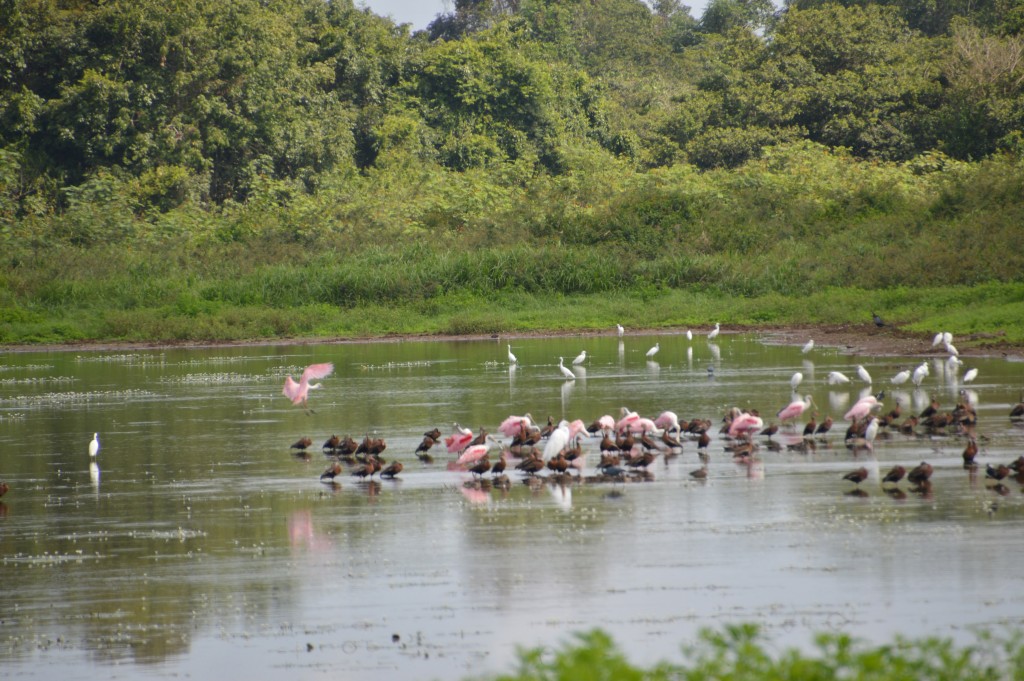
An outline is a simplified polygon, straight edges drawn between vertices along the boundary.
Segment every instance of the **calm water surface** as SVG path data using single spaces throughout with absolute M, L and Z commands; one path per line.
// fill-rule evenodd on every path
M 967 387 L 947 371 L 942 356 L 927 357 L 932 372 L 921 387 L 892 392 L 889 377 L 923 358 L 848 357 L 829 347 L 803 353 L 753 336 L 696 337 L 662 336 L 514 340 L 519 365 L 509 368 L 505 340 L 0 355 L 0 477 L 12 487 L 0 503 L 0 653 L 6 678 L 94 679 L 125 676 L 361 679 L 378 672 L 390 679 L 457 678 L 511 669 L 517 646 L 559 645 L 575 632 L 601 626 L 639 663 L 676 659 L 701 628 L 739 622 L 758 622 L 778 646 L 807 646 L 814 632 L 841 630 L 880 644 L 898 633 L 972 639 L 974 627 L 1020 627 L 1024 618 L 1024 497 L 1020 481 L 987 482 L 984 464 L 1007 463 L 1024 452 L 1024 428 L 1008 418 L 1024 384 L 1024 364 L 996 358 L 964 361 L 980 375 Z M 436 426 L 448 435 L 454 422 L 493 431 L 508 414 L 592 419 L 628 407 L 652 418 L 664 410 L 717 421 L 734 404 L 772 415 L 791 400 L 790 376 L 803 372 L 802 393 L 812 394 L 818 415 L 837 419 L 829 440 L 810 453 L 787 450 L 795 435 L 780 433 L 781 452 L 762 447 L 753 464 L 736 463 L 715 438 L 706 483 L 688 475 L 699 465 L 695 443 L 651 466 L 653 481 L 622 484 L 527 485 L 516 472 L 508 489 L 474 490 L 438 446 L 434 465 L 423 465 L 412 455 L 424 432 Z M 869 370 L 889 409 L 900 398 L 905 414 L 920 412 L 934 395 L 948 411 L 965 387 L 978 406 L 981 472 L 962 468 L 963 439 L 954 435 L 880 437 L 872 453 L 844 447 L 842 415 L 866 387 L 855 376 L 858 362 Z M 344 474 L 334 488 L 318 481 L 327 461 L 319 445 L 334 434 L 386 438 L 385 459 L 405 462 L 397 480 L 363 482 Z M 310 398 L 313 414 L 294 407 L 279 393 L 285 375 L 327 360 L 337 369 Z M 894 464 L 915 465 L 924 459 L 936 466 L 930 493 L 884 493 L 877 480 Z M 556 364 L 587 349 L 589 358 L 575 381 L 564 381 Z M 841 475 L 863 464 L 872 472 L 859 497 Z M 824 377 L 836 369 L 854 379 L 850 386 L 828 387 Z M 288 447 L 302 435 L 315 441 L 308 459 Z M 97 431 L 102 445 L 94 466 L 87 445 Z M 651 363 L 644 354 L 657 341 L 662 349 Z

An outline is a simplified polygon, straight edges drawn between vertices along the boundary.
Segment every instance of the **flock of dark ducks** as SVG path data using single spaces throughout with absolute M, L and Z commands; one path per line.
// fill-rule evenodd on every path
M 509 474 L 516 470 L 530 486 L 540 484 L 541 478 L 560 485 L 569 482 L 630 482 L 654 480 L 649 468 L 660 456 L 667 463 L 682 453 L 684 442 L 695 443 L 701 466 L 689 473 L 694 480 L 707 480 L 710 446 L 716 429 L 724 451 L 737 463 L 753 463 L 761 450 L 813 453 L 818 447 L 830 448 L 831 417 L 819 422 L 814 412 L 804 427 L 762 423 L 756 411 L 730 410 L 717 427 L 712 419 L 680 420 L 673 412 L 664 412 L 655 419 L 644 418 L 624 407 L 618 421 L 606 415 L 586 426 L 582 420 L 557 422 L 550 416 L 545 425 L 537 425 L 529 414 L 509 417 L 497 429 L 508 441 L 500 441 L 482 427 L 475 433 L 455 423 L 451 435 L 445 437 L 437 427 L 426 432 L 412 454 L 424 465 L 434 464 L 437 451 L 446 453 L 448 469 L 471 473 L 466 487 L 509 486 Z M 874 440 L 896 436 L 921 437 L 944 435 L 964 438 L 963 463 L 973 481 L 982 471 L 997 493 L 1009 493 L 1004 482 L 1014 480 L 1024 486 L 1024 455 L 1007 464 L 978 464 L 977 413 L 966 398 L 947 411 L 935 400 L 919 414 L 904 415 L 898 401 L 892 410 L 865 418 L 853 417 L 844 437 L 844 445 L 856 455 L 871 450 Z M 405 470 L 401 460 L 385 461 L 386 440 L 368 435 L 361 440 L 333 435 L 320 446 L 329 463 L 319 480 L 336 486 L 344 474 L 359 480 L 394 479 Z M 899 486 L 905 479 L 913 493 L 930 494 L 933 466 L 924 461 L 911 468 L 896 464 L 878 480 L 882 490 L 894 498 L 905 494 Z M 841 476 L 855 485 L 848 495 L 867 496 L 861 486 L 872 474 L 863 466 Z M 308 460 L 315 443 L 307 436 L 290 445 L 298 457 Z M 1012 420 L 1024 420 L 1024 399 L 1009 412 Z M 588 455 L 600 456 L 592 474 L 586 475 Z M 739 423 L 755 423 L 757 428 L 736 428 Z

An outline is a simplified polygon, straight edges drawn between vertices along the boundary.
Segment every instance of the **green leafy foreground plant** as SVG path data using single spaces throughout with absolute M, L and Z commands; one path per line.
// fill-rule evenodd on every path
M 598 681 L 602 679 L 629 680 L 674 680 L 697 681 L 719 679 L 732 681 L 778 679 L 791 681 L 853 679 L 864 681 L 1024 679 L 1024 646 L 1019 632 L 1002 638 L 983 631 L 973 645 L 961 645 L 950 640 L 934 637 L 911 639 L 897 637 L 893 643 L 872 646 L 844 634 L 820 634 L 814 638 L 816 651 L 808 653 L 791 648 L 776 653 L 756 624 L 725 625 L 721 631 L 705 629 L 700 632 L 696 643 L 683 648 L 685 663 L 660 662 L 649 668 L 638 667 L 630 663 L 608 634 L 599 629 L 575 634 L 572 640 L 553 651 L 542 647 L 520 650 L 518 668 L 514 674 L 495 677 L 498 681 Z

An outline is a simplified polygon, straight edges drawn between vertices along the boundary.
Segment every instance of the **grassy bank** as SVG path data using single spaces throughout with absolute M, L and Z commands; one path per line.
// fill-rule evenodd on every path
M 238 266 L 178 268 L 160 260 L 143 258 L 131 263 L 111 252 L 77 260 L 86 267 L 61 273 L 57 264 L 22 271 L 24 278 L 8 273 L 4 304 L 0 312 L 0 344 L 18 344 L 108 341 L 147 342 L 201 342 L 295 338 L 375 337 L 396 334 L 498 334 L 608 330 L 618 323 L 631 328 L 708 327 L 717 321 L 730 328 L 793 325 L 867 324 L 875 311 L 900 330 L 927 334 L 945 328 L 957 335 L 961 348 L 1024 344 L 1024 283 L 988 283 L 969 286 L 898 287 L 872 290 L 831 286 L 801 294 L 772 293 L 745 295 L 695 283 L 673 288 L 641 277 L 631 285 L 603 286 L 584 269 L 561 268 L 565 282 L 538 282 L 524 275 L 525 265 L 516 265 L 516 253 L 506 254 L 508 262 L 493 263 L 483 256 L 470 265 L 456 267 L 438 257 L 417 265 L 409 251 L 386 264 L 385 251 L 378 251 L 379 263 L 309 263 L 261 266 L 245 271 Z
M 897 639 L 891 644 L 871 646 L 843 634 L 823 634 L 816 637 L 816 652 L 806 653 L 793 649 L 779 651 L 752 625 L 733 625 L 720 631 L 704 630 L 696 643 L 683 649 L 686 661 L 681 664 L 661 662 L 645 668 L 633 665 L 608 635 L 598 629 L 580 635 L 555 650 L 535 649 L 520 651 L 518 671 L 496 677 L 500 681 L 527 681 L 587 679 L 702 681 L 712 679 L 760 681 L 771 679 L 794 681 L 853 679 L 871 681 L 1010 680 L 1024 677 L 1024 645 L 1019 635 L 1004 637 L 981 634 L 973 645 L 961 645 L 941 638 Z

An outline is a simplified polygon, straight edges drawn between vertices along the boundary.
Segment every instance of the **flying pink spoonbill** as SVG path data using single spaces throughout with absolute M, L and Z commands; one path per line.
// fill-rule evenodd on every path
M 321 363 L 309 365 L 304 370 L 298 383 L 290 375 L 286 377 L 282 393 L 295 405 L 301 405 L 308 410 L 307 400 L 309 390 L 316 389 L 322 386 L 318 383 L 311 383 L 311 381 L 321 379 L 331 374 L 334 368 L 333 363 Z
M 807 394 L 803 400 L 795 400 L 778 412 L 777 416 L 781 422 L 790 421 L 794 421 L 800 417 L 804 411 L 810 407 L 812 403 L 812 396 Z

